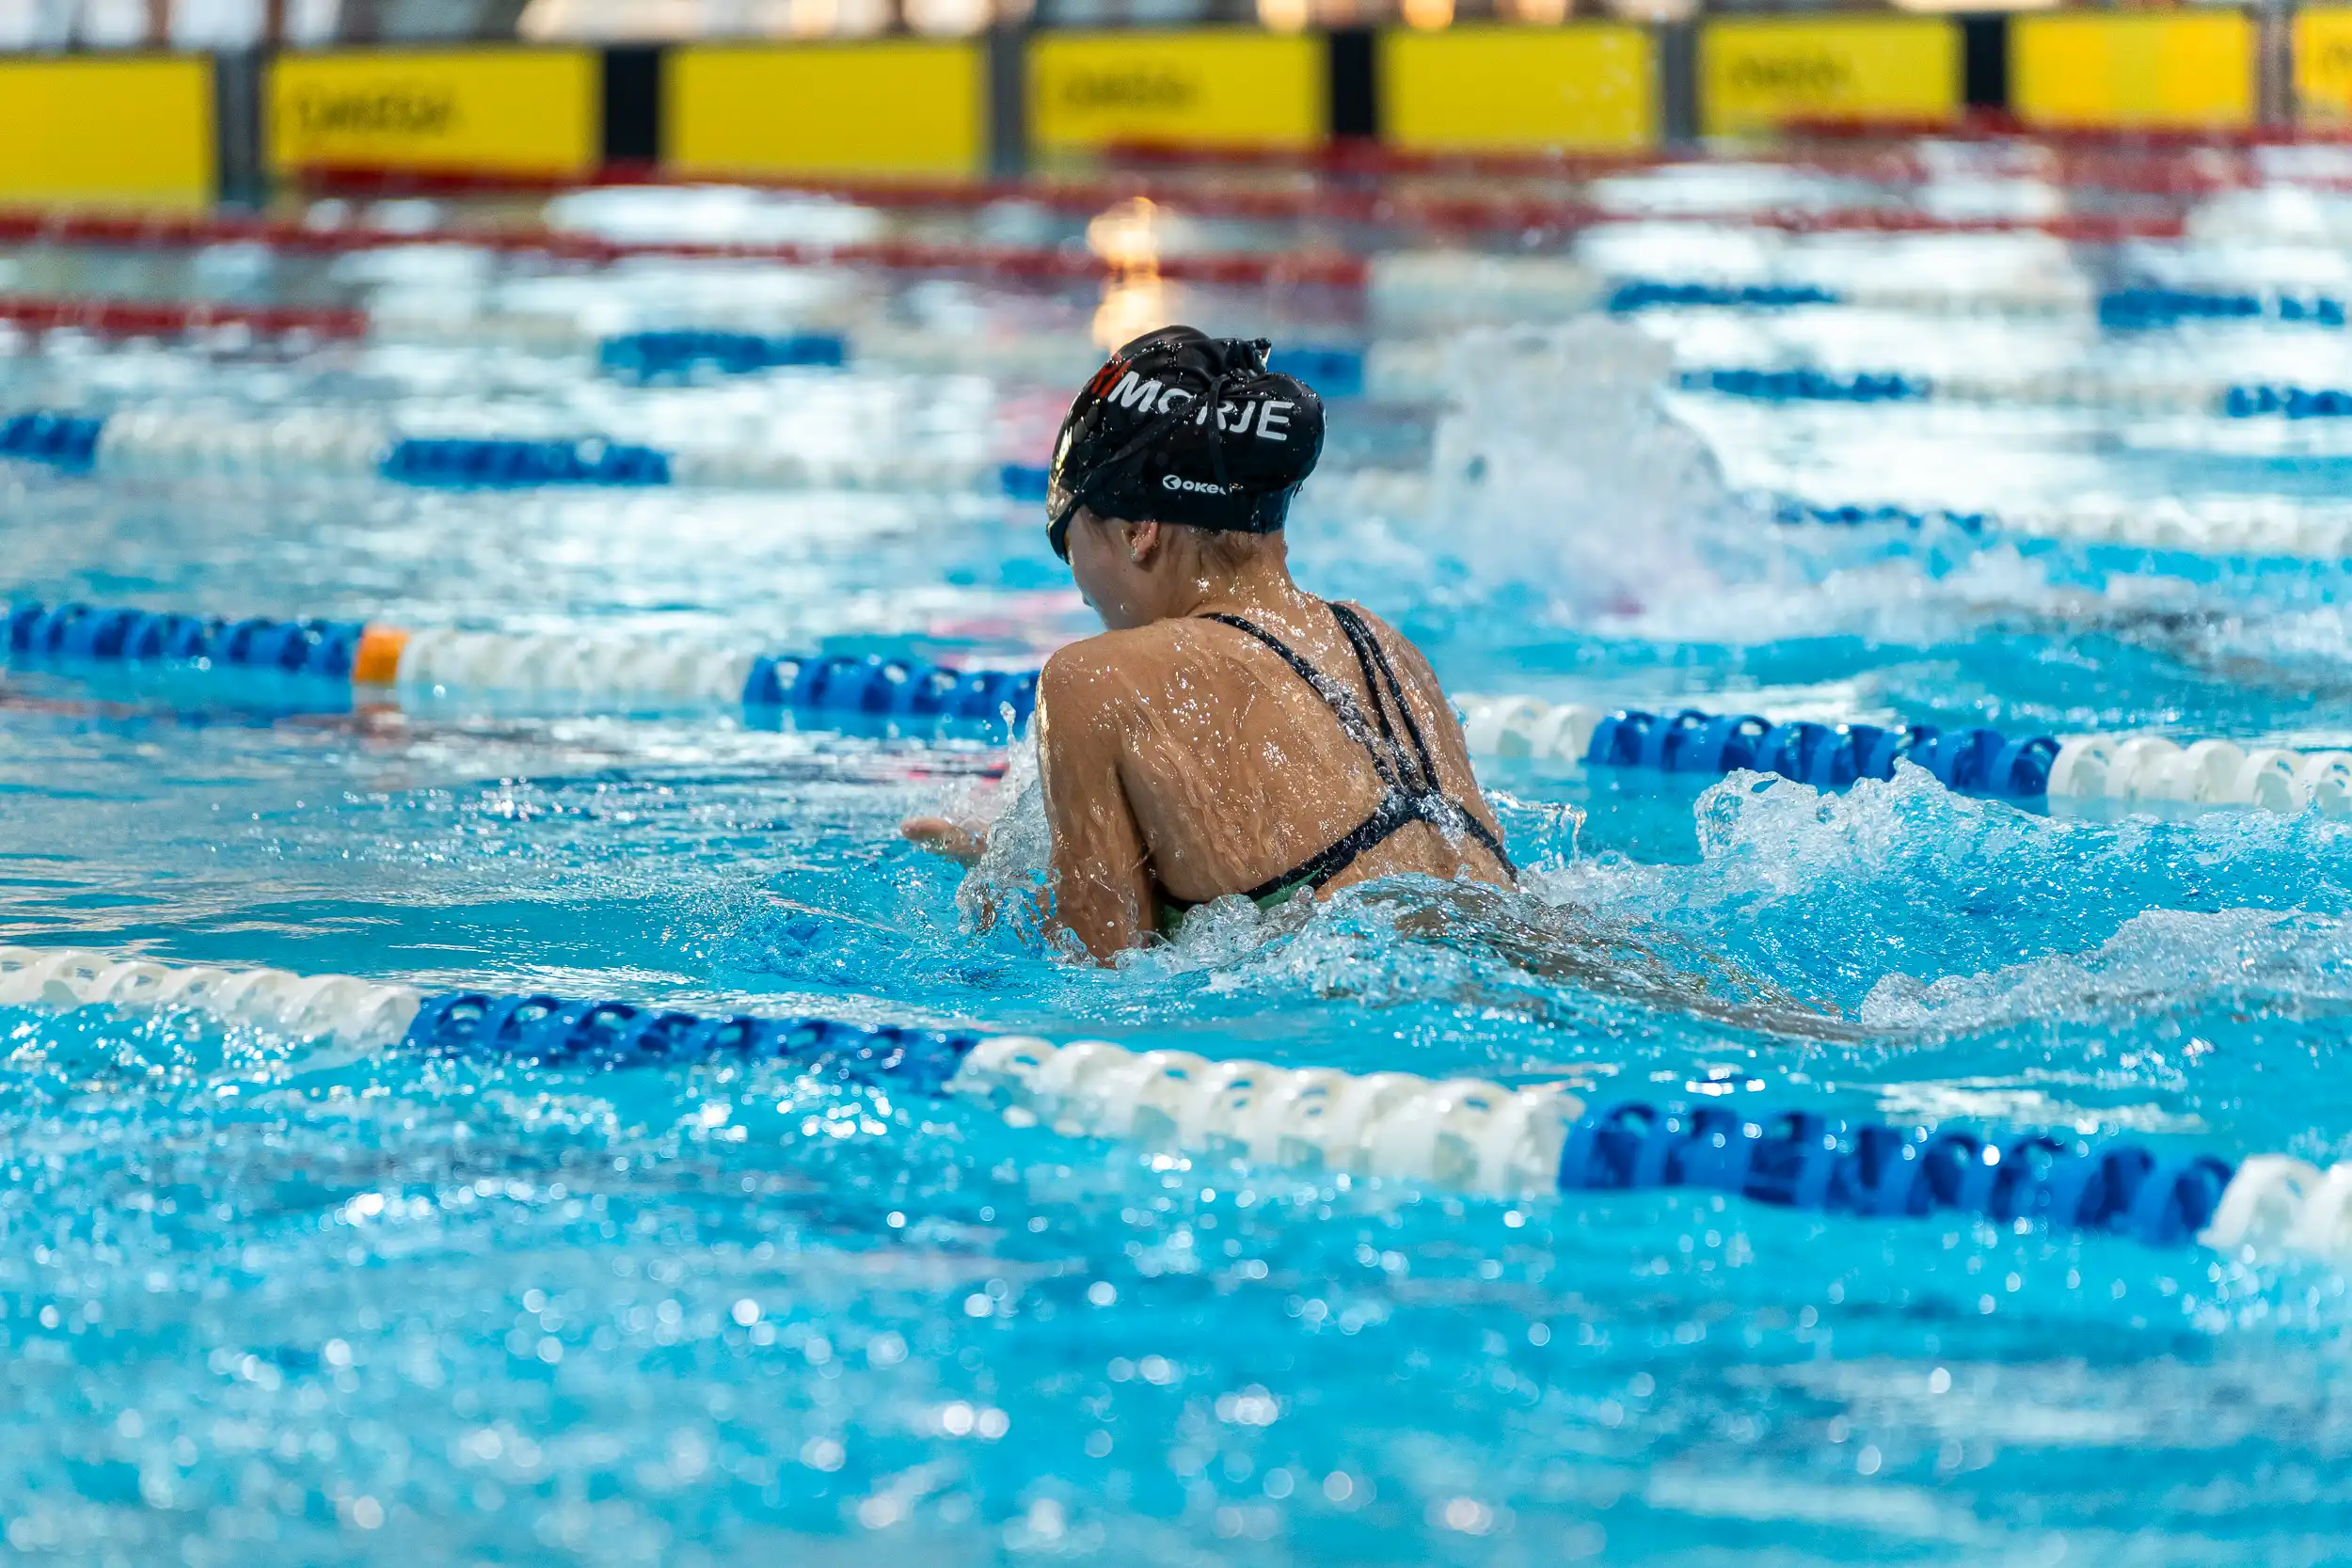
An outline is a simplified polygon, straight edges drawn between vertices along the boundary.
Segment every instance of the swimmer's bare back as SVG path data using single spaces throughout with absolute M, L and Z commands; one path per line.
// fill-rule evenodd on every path
M 1354 606 L 1335 608 L 1294 589 L 1279 605 L 1255 604 L 1240 626 L 1197 614 L 1109 632 L 1057 651 L 1045 664 L 1036 722 L 1046 808 L 1052 829 L 1054 914 L 1100 959 L 1140 942 L 1163 924 L 1163 913 L 1234 893 L 1261 892 L 1356 836 L 1368 841 L 1297 895 L 1310 896 L 1375 877 L 1412 873 L 1511 885 L 1492 812 L 1477 787 L 1459 724 L 1420 652 L 1379 620 Z M 1436 784 L 1421 816 L 1383 832 L 1374 818 L 1398 797 L 1377 756 L 1410 782 Z M 1351 611 L 1371 647 L 1359 652 L 1340 617 Z M 1353 705 L 1358 729 L 1376 737 L 1369 748 L 1333 707 Z M 1321 693 L 1269 641 L 1300 660 L 1326 684 Z M 1425 754 L 1435 780 L 1415 781 L 1420 756 Z

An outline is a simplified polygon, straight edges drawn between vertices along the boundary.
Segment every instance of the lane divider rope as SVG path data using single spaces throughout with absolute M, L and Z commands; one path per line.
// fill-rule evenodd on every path
M 11 662 L 256 670 L 419 694 L 505 693 L 594 701 L 861 714 L 883 718 L 1025 723 L 1036 706 L 1037 670 L 966 670 L 877 655 L 758 655 L 652 638 L 423 630 L 357 621 L 236 619 L 22 600 L 9 605 L 0 625 L 0 650 Z M 1892 776 L 1898 761 L 1911 761 L 1960 792 L 2022 800 L 2046 796 L 2249 805 L 2289 813 L 2315 803 L 2329 815 L 2352 815 L 2352 752 L 2309 752 L 2205 739 L 2184 745 L 2154 736 L 2010 736 L 1995 729 L 1776 722 L 1756 715 L 1600 709 L 1523 696 L 1463 696 L 1458 701 L 1471 754 L 1717 776 L 1746 768 L 1829 789 Z
M 103 337 L 167 337 L 198 335 L 263 339 L 305 337 L 329 341 L 358 339 L 367 334 L 370 317 L 362 310 L 336 308 L 245 305 L 227 301 L 175 301 L 0 294 L 0 321 L 28 333 L 73 329 Z
M 2159 381 L 2084 368 L 2014 373 L 1977 372 L 1931 376 L 1895 372 L 1842 373 L 1815 367 L 1778 368 L 1692 368 L 1678 372 L 1674 383 L 1679 389 L 1769 403 L 1929 403 L 1966 404 L 2026 404 L 2155 414 L 2204 414 L 2237 420 L 2280 417 L 2292 420 L 2352 418 L 2352 389 L 2268 383 L 2218 383 L 2209 380 Z
M 886 242 L 838 245 L 682 241 L 619 241 L 541 228 L 394 230 L 218 215 L 202 218 L 0 210 L 0 245 L 190 249 L 217 245 L 255 245 L 299 253 L 330 255 L 423 246 L 459 246 L 604 266 L 641 256 L 683 261 L 764 261 L 783 265 L 981 274 L 1046 282 L 1095 282 L 1119 269 L 1089 252 L 1065 248 Z M 1461 249 L 1400 249 L 1366 257 L 1323 252 L 1160 257 L 1154 270 L 1164 280 L 1242 287 L 1310 287 L 1366 293 L 1375 308 L 1478 317 L 1501 280 L 1515 316 L 1541 300 L 1580 309 L 1598 296 L 1599 281 L 1574 258 L 1499 255 Z M 1869 210 L 1852 213 L 1646 214 L 1583 209 L 1572 214 L 1575 226 L 1591 228 L 1658 223 L 1724 227 L 1764 235 L 1860 232 L 1910 235 L 2040 233 L 2090 244 L 2178 235 L 2177 219 L 2149 223 L 2088 214 L 2043 220 L 1948 220 Z M 2086 286 L 2014 278 L 1946 288 L 1848 283 L 1836 291 L 1850 303 L 1934 310 L 2006 309 L 2032 311 L 2090 308 L 2096 298 Z M 320 316 L 311 329 L 341 336 L 353 329 L 347 318 Z M 1550 217 L 1520 214 L 1510 225 L 1515 232 Z M 1765 292 L 1808 287 L 1791 280 L 1751 285 Z M 1670 290 L 1693 286 L 1660 280 L 1654 287 Z M 150 331 L 183 330 L 161 321 Z M 246 325 L 259 330 L 265 319 L 256 314 Z
M 966 271 L 1042 281 L 1092 281 L 1118 270 L 1088 251 L 1069 248 L 888 240 L 835 245 L 685 240 L 615 240 L 580 231 L 520 225 L 402 229 L 232 215 L 124 215 L 23 208 L 0 211 L 0 245 L 52 245 L 151 249 L 236 244 L 310 254 L 337 254 L 420 245 L 462 245 L 603 266 L 637 257 L 757 261 L 930 272 Z M 2079 245 L 2179 239 L 2185 227 L 2180 217 L 2073 214 L 2042 217 L 1953 217 L 1891 207 L 1650 212 L 1549 198 L 1519 198 L 1481 195 L 1420 198 L 1415 221 L 1440 231 L 1467 232 L 1499 226 L 1518 235 L 1532 230 L 1570 231 L 1634 221 L 1800 234 L 1972 235 L 2042 234 Z M 1238 286 L 1292 284 L 1359 289 L 1368 275 L 1363 258 L 1312 251 L 1162 256 L 1158 275 L 1171 281 Z
M 1248 1163 L 1421 1183 L 1515 1201 L 1555 1194 L 1682 1188 L 1737 1195 L 1760 1203 L 1864 1220 L 1969 1216 L 1997 1225 L 2112 1234 L 2167 1249 L 2196 1240 L 2225 1250 L 2283 1246 L 2338 1259 L 2352 1253 L 2352 1163 L 2326 1171 L 2282 1156 L 2256 1156 L 2236 1165 L 2208 1153 L 2166 1153 L 2134 1142 L 2029 1132 L 1987 1137 L 1961 1129 L 1839 1122 L 1803 1107 L 1757 1113 L 1727 1105 L 1662 1108 L 1633 1101 L 1593 1111 L 1564 1084 L 1514 1089 L 1486 1080 L 1215 1061 L 1183 1050 L 1134 1053 L 1113 1044 L 749 1015 L 707 1016 L 622 1002 L 469 990 L 429 995 L 412 986 L 250 967 L 171 964 L 83 949 L 0 946 L 0 1006 L 194 1014 L 366 1053 L 401 1050 L 562 1066 L 658 1066 L 729 1055 L 793 1061 L 817 1073 L 914 1094 L 973 1101 L 1012 1125 Z
M 113 608 L 18 601 L 7 608 L 0 650 L 10 661 L 206 667 L 262 671 L 419 693 L 472 692 L 554 695 L 617 703 L 652 702 L 971 721 L 1025 723 L 1035 706 L 1036 671 L 956 669 L 910 658 L 848 655 L 753 655 L 643 638 L 421 631 L 355 621 L 224 619 Z
M 1092 282 L 1115 275 L 1119 268 L 1084 249 L 892 240 L 838 245 L 680 240 L 619 240 L 531 225 L 437 228 L 411 230 L 235 215 L 112 214 L 22 208 L 0 211 L 0 245 L 51 245 L 178 251 L 224 245 L 254 245 L 294 254 L 332 255 L 430 245 L 469 247 L 511 256 L 536 256 L 603 267 L 637 258 L 751 261 L 930 273 L 971 273 L 1039 282 Z M 1170 281 L 1242 287 L 1297 286 L 1361 290 L 1368 275 L 1363 259 L 1333 251 L 1165 256 L 1156 262 L 1157 276 Z
M 1047 473 L 1043 466 L 910 452 L 870 457 L 797 454 L 767 448 L 709 449 L 675 452 L 593 437 L 572 440 L 466 436 L 397 438 L 387 425 L 367 416 L 330 410 L 291 409 L 266 421 L 151 408 L 94 416 L 42 411 L 0 418 L 0 457 L 41 464 L 68 473 L 157 479 L 206 474 L 272 479 L 372 476 L 402 484 L 441 488 L 702 485 L 740 489 L 826 489 L 1042 499 Z M 1951 526 L 1970 534 L 2006 533 L 2213 553 L 2256 553 L 2321 560 L 2352 559 L 2352 510 L 2276 499 L 2156 498 L 2142 501 L 2088 501 L 2011 514 L 1782 499 L 1770 515 L 1788 524 Z M 1427 476 L 1407 470 L 1362 469 L 1327 475 L 1311 494 L 1330 504 L 1411 512 L 1428 507 Z
M 1012 201 L 1078 217 L 1141 196 L 1171 211 L 1213 217 L 1329 221 L 1456 234 L 1525 232 L 1654 215 L 1625 200 L 1608 202 L 1537 189 L 1447 188 L 1425 183 L 1365 185 L 1363 176 L 1385 174 L 1503 175 L 1515 182 L 1541 176 L 1578 183 L 1681 162 L 1672 154 L 1503 157 L 1447 153 L 1374 165 L 1350 149 L 1343 162 L 1322 170 L 1348 176 L 1342 182 L 1152 177 L 1130 166 L 1109 180 L 1051 176 L 953 183 L 787 177 L 731 176 L 723 182 L 887 209 L 947 209 L 966 212 Z M 679 178 L 637 166 L 608 166 L 586 179 L 347 167 L 318 167 L 296 174 L 307 193 L 348 198 L 540 194 L 594 188 L 708 185 L 710 178 Z M 1933 182 L 1937 175 L 1896 152 L 1856 160 L 1770 158 L 1773 167 L 1896 190 Z M 2108 162 L 2095 166 L 2104 182 L 2090 188 L 2180 196 L 2233 189 L 2263 181 L 2172 166 L 2159 171 Z M 1809 221 L 1837 230 L 1935 220 L 1914 210 L 1857 206 L 1831 213 L 1788 208 L 1765 215 L 1774 225 L 1799 230 Z M 1662 221 L 1740 222 L 1745 214 L 1730 209 L 1654 214 Z M 2137 219 L 2147 230 L 2178 230 L 2177 219 Z M 2116 231 L 2093 222 L 2065 231 L 2104 237 Z
M 1690 708 L 1669 715 L 1550 703 L 1530 696 L 1466 696 L 1458 699 L 1471 754 L 1717 776 L 1740 768 L 1775 774 L 1822 789 L 1842 788 L 1863 778 L 1890 779 L 1898 760 L 1915 763 L 1956 792 L 2002 798 L 2241 805 L 2290 815 L 2312 806 L 2332 816 L 2352 816 L 2352 751 L 2308 752 L 2207 739 L 2184 744 L 2155 736 L 2008 736 L 1996 729 L 1777 722 L 1754 715 L 1721 715 Z
M 2034 286 L 2016 278 L 1958 280 L 1940 293 L 1893 279 L 1856 280 L 1835 287 L 1799 279 L 1673 281 L 1632 277 L 1616 284 L 1604 307 L 1614 314 L 1681 309 L 1774 310 L 1815 306 L 1870 307 L 1898 310 L 2040 314 L 2087 310 L 2104 328 L 2144 333 L 2193 323 L 2265 323 L 2342 331 L 2352 309 L 2343 298 L 2318 293 L 2130 287 L 2094 293 L 2088 286 L 2053 280 Z
M 1924 767 L 1948 788 L 1965 793 L 2023 800 L 2042 797 L 2060 742 L 2045 735 L 2012 738 L 1994 729 L 1776 722 L 1754 714 L 1717 714 L 1691 708 L 1666 715 L 1630 708 L 1610 712 L 1581 705 L 1552 705 L 1529 696 L 1467 696 L 1457 699 L 1472 755 L 1524 757 L 1573 764 L 1720 776 L 1740 768 L 1774 773 L 1824 789 L 1844 787 L 1861 779 L 1891 780 L 1899 761 Z
M 71 329 L 105 337 L 288 338 L 325 341 L 425 338 L 475 341 L 502 335 L 499 319 L 372 313 L 354 309 L 248 306 L 227 302 L 0 295 L 0 321 L 30 333 Z M 799 331 L 776 334 L 724 328 L 657 328 L 603 336 L 585 324 L 534 316 L 519 338 L 534 349 L 588 348 L 605 373 L 644 383 L 677 379 L 698 372 L 744 375 L 781 368 L 840 367 L 852 357 L 850 343 L 839 333 Z M 2015 287 L 1932 295 L 1867 284 L 1833 290 L 1816 283 L 1684 281 L 1636 277 L 1617 281 L 1601 305 L 1611 314 L 1631 314 L 1661 309 L 1781 309 L 1809 306 L 1874 306 L 1918 310 L 1996 308 L 2051 309 L 2087 302 L 2065 290 L 2019 293 Z M 2134 288 L 2098 295 L 2094 309 L 2102 325 L 2121 330 L 2148 330 L 2191 321 L 2269 321 L 2343 329 L 2346 302 L 2329 296 Z M 1818 371 L 1748 372 L 1735 369 L 1691 372 L 1684 383 L 1691 388 L 1777 400 L 1878 401 L 1932 395 L 1929 379 L 1898 374 L 1840 377 Z M 1984 401 L 2015 396 L 2070 404 L 2174 404 L 2201 399 L 2198 387 L 2148 388 L 2079 372 L 1983 382 L 1965 377 L 1941 383 L 1942 398 Z M 2352 413 L 2344 389 L 2245 384 L 2201 390 L 2231 417 L 2329 418 Z M 1306 379 L 1327 397 L 1361 396 L 1367 387 L 1362 349 L 1293 346 L 1277 352 L 1275 368 Z M 1092 341 L 1074 337 L 1048 357 L 1075 363 L 1092 357 Z M 886 361 L 906 357 L 889 345 L 873 344 Z M 1568 277 L 1582 281 L 1583 270 L 1565 262 Z
M 802 333 L 776 335 L 721 329 L 662 329 L 633 332 L 601 339 L 595 347 L 598 367 L 609 375 L 639 382 L 676 381 L 701 374 L 736 375 L 757 373 L 780 368 L 837 368 L 849 363 L 859 343 L 835 334 Z M 1306 380 L 1326 399 L 1359 397 L 1367 390 L 1365 351 L 1354 347 L 1289 343 L 1274 350 L 1269 368 Z M 1081 365 L 1100 357 L 1091 339 L 1072 335 L 1066 343 L 1030 343 L 1033 356 Z M 885 350 L 882 357 L 899 358 Z
M 2083 499 L 2046 509 L 1996 513 L 1950 509 L 1915 509 L 1895 504 L 1831 504 L 1784 498 L 1772 514 L 1782 524 L 1849 528 L 1900 527 L 1915 531 L 1952 529 L 1970 536 L 2008 535 L 2207 555 L 2239 555 L 2325 562 L 2352 561 L 2352 508 L 2282 498 L 2165 496 L 2137 499 Z
M 792 1059 L 818 1071 L 925 1095 L 949 1094 L 983 1103 L 1015 1125 L 1288 1165 L 1417 1180 L 1500 1196 L 1540 1194 L 1555 1188 L 1561 1148 L 1582 1102 L 1558 1085 L 1514 1089 L 1484 1080 L 1278 1067 L 1256 1061 L 1213 1061 L 1184 1051 L 1133 1053 L 1113 1044 L 855 1024 L 813 1018 L 708 1017 L 624 1003 L 470 991 L 428 995 L 411 987 L 272 970 L 165 964 L 85 950 L 0 947 L 0 1005 L 68 1007 L 96 1004 L 140 1011 L 183 1010 L 364 1051 L 402 1049 L 563 1064 L 652 1065 L 729 1054 Z
M 290 409 L 266 420 L 227 418 L 211 412 L 146 408 L 101 416 L 40 411 L 0 417 L 0 457 L 41 464 L 66 471 L 141 478 L 213 474 L 280 479 L 370 476 L 414 486 L 480 488 L 580 485 L 631 488 L 672 485 L 761 489 L 847 489 L 892 492 L 1023 495 L 1041 486 L 1043 470 L 1033 466 L 917 451 L 870 457 L 796 453 L 769 447 L 718 448 L 670 451 L 593 436 L 561 439 L 490 436 L 402 436 L 381 419 L 340 409 Z
M 160 301 L 0 295 L 0 322 L 35 333 L 69 329 L 108 338 L 186 338 L 231 344 L 257 339 L 350 340 L 461 344 L 473 350 L 494 341 L 537 353 L 587 352 L 609 377 L 640 384 L 674 383 L 706 375 L 748 375 L 782 369 L 840 368 L 855 360 L 938 373 L 948 365 L 1006 379 L 1078 379 L 1099 364 L 1101 352 L 1088 334 L 1026 333 L 1016 342 L 947 341 L 877 320 L 851 333 L 804 330 L 771 332 L 731 327 L 659 327 L 610 334 L 584 319 L 543 313 L 482 315 L 389 307 L 376 310 L 246 307 L 206 301 Z M 1366 389 L 1366 352 L 1359 347 L 1291 343 L 1275 350 L 1272 368 L 1310 382 L 1326 399 L 1362 396 Z
M 2174 327 L 2187 322 L 2267 321 L 2343 330 L 2348 321 L 2345 301 L 2329 295 L 2146 287 L 2132 287 L 2108 292 L 2098 298 L 2097 314 L 2101 325 L 2113 329 L 2139 331 Z
M 726 183 L 884 207 L 972 210 L 1010 200 L 1086 215 L 1139 193 L 1161 204 L 1225 216 L 1315 216 L 1375 219 L 1396 194 L 1380 177 L 1507 179 L 1582 185 L 1595 181 L 1705 164 L 1707 153 L 1688 148 L 1595 152 L 1409 151 L 1342 139 L 1305 155 L 1255 150 L 1139 145 L 1107 149 L 1115 166 L 1104 178 L 1039 173 L 1013 179 L 934 182 L 731 173 Z M 2245 190 L 2288 190 L 2343 194 L 2352 182 L 2329 167 L 2288 167 L 2271 160 L 2270 148 L 2201 131 L 2153 144 L 2141 127 L 2111 133 L 2106 146 L 2083 131 L 2030 139 L 2035 182 L 2069 196 L 2099 192 L 2190 198 Z M 1948 182 L 1952 171 L 1892 137 L 2027 140 L 2014 123 L 1998 127 L 1798 119 L 1787 124 L 1790 134 L 1806 139 L 1801 150 L 1743 151 L 1742 160 L 1788 175 L 1870 185 L 1890 193 Z M 411 169 L 358 165 L 316 166 L 290 171 L 307 194 L 353 198 L 548 195 L 589 188 L 708 186 L 712 177 L 675 173 L 645 163 L 621 160 L 581 175 Z M 1236 167 L 1293 176 L 1271 184 L 1232 177 Z

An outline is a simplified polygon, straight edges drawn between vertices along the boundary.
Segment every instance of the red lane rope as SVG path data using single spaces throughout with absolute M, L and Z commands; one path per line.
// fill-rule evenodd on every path
M 1923 161 L 1909 141 L 1964 142 L 2016 154 L 2017 167 L 1986 171 L 2038 178 L 2069 191 L 2182 198 L 2273 183 L 2327 189 L 2352 188 L 2352 179 L 2284 178 L 2255 166 L 2252 155 L 2272 148 L 2352 148 L 2352 128 L 2207 130 L 2029 128 L 2008 115 L 1974 111 L 1963 122 L 1793 119 L 1780 127 L 1794 144 L 1773 151 L 1734 155 L 1740 161 L 1897 187 L 1916 186 L 1948 176 Z M 1582 182 L 1652 168 L 1706 165 L 1716 160 L 1693 150 L 1623 154 L 1409 152 L 1364 142 L 1340 143 L 1314 153 L 1195 149 L 1138 144 L 1116 150 L 1125 164 L 1160 170 L 1235 170 L 1342 180 L 1422 177 L 1504 178 Z
M 0 320 L 29 331 L 77 329 L 109 337 L 167 337 L 236 327 L 264 338 L 304 334 L 325 339 L 358 339 L 365 335 L 369 320 L 363 311 L 335 308 L 254 307 L 216 302 L 180 302 L 0 295 Z
M 466 173 L 341 169 L 309 171 L 305 185 L 315 192 L 351 196 L 541 194 L 597 185 L 648 186 L 736 183 L 834 198 L 889 209 L 973 209 L 1014 199 L 1086 215 L 1137 195 L 1200 215 L 1276 219 L 1318 219 L 1399 226 L 1443 236 L 1563 234 L 1607 223 L 1640 221 L 1742 225 L 1794 232 L 1975 233 L 2042 232 L 2083 244 L 2181 237 L 2180 215 L 2083 213 L 2042 218 L 1949 218 L 1895 207 L 1636 214 L 1586 200 L 1540 195 L 1349 190 L 1339 188 L 1202 191 L 1180 184 L 1134 179 L 930 183 L 708 176 L 691 180 L 629 165 L 583 182 Z M 1103 277 L 1102 264 L 1070 251 L 887 244 L 845 247 L 806 259 L 865 261 L 882 266 L 959 267 L 1065 278 Z M 1358 287 L 1343 259 L 1311 254 L 1268 257 L 1177 257 L 1159 261 L 1161 277 L 1213 282 L 1317 282 Z M 651 253 L 745 255 L 797 247 L 714 247 L 660 244 L 639 248 Z M 985 258 L 966 264 L 953 259 L 967 253 Z
M 1070 249 L 891 241 L 835 245 L 656 241 L 619 242 L 531 226 L 399 230 L 364 226 L 315 227 L 285 220 L 238 216 L 111 215 L 76 212 L 0 211 L 0 245 L 45 244 L 139 249 L 192 248 L 223 244 L 256 244 L 295 253 L 333 254 L 429 244 L 465 245 L 600 266 L 634 258 L 765 261 L 790 265 L 842 265 L 924 272 L 974 272 L 1028 282 L 1092 282 L 1117 270 L 1092 254 Z M 1361 289 L 1368 270 L 1362 259 L 1332 252 L 1171 256 L 1156 262 L 1156 275 L 1170 280 L 1237 286 L 1312 286 Z
M 1978 141 L 2011 140 L 2128 154 L 2163 156 L 2215 150 L 2240 150 L 2272 147 L 2352 145 L 2352 126 L 2153 127 L 2036 126 L 2007 111 L 1978 108 L 1956 122 L 1887 119 L 1850 119 L 1789 121 L 1786 129 L 1827 139 L 1864 140 L 1921 137 Z

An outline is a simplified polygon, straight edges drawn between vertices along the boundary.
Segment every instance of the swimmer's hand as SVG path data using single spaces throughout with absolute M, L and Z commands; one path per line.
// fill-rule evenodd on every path
M 987 848 L 988 837 L 986 828 L 955 822 L 939 816 L 915 816 L 901 822 L 900 832 L 910 842 L 966 867 L 977 864 Z

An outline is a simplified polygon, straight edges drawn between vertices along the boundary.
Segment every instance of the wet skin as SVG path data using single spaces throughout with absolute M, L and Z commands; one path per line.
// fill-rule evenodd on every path
M 1101 961 L 1149 938 L 1165 895 L 1187 904 L 1248 890 L 1295 868 L 1355 829 L 1380 804 L 1384 789 L 1365 750 L 1342 730 L 1329 708 L 1273 652 L 1235 628 L 1199 618 L 1213 611 L 1239 616 L 1269 631 L 1374 712 L 1359 666 L 1328 606 L 1292 582 L 1282 536 L 1213 536 L 1184 526 L 1107 519 L 1081 510 L 1069 533 L 1073 576 L 1107 630 L 1056 652 L 1041 674 L 1036 725 L 1052 848 L 1053 919 Z M 1391 627 L 1364 612 L 1397 673 L 1445 792 L 1493 832 L 1497 826 L 1474 779 L 1459 725 L 1424 657 Z M 1509 872 L 1477 843 L 1415 821 L 1363 853 L 1327 884 L 1327 892 L 1376 877 L 1408 873 L 1508 886 Z M 972 829 L 928 816 L 905 823 L 906 836 L 961 860 L 977 857 L 982 838 Z

